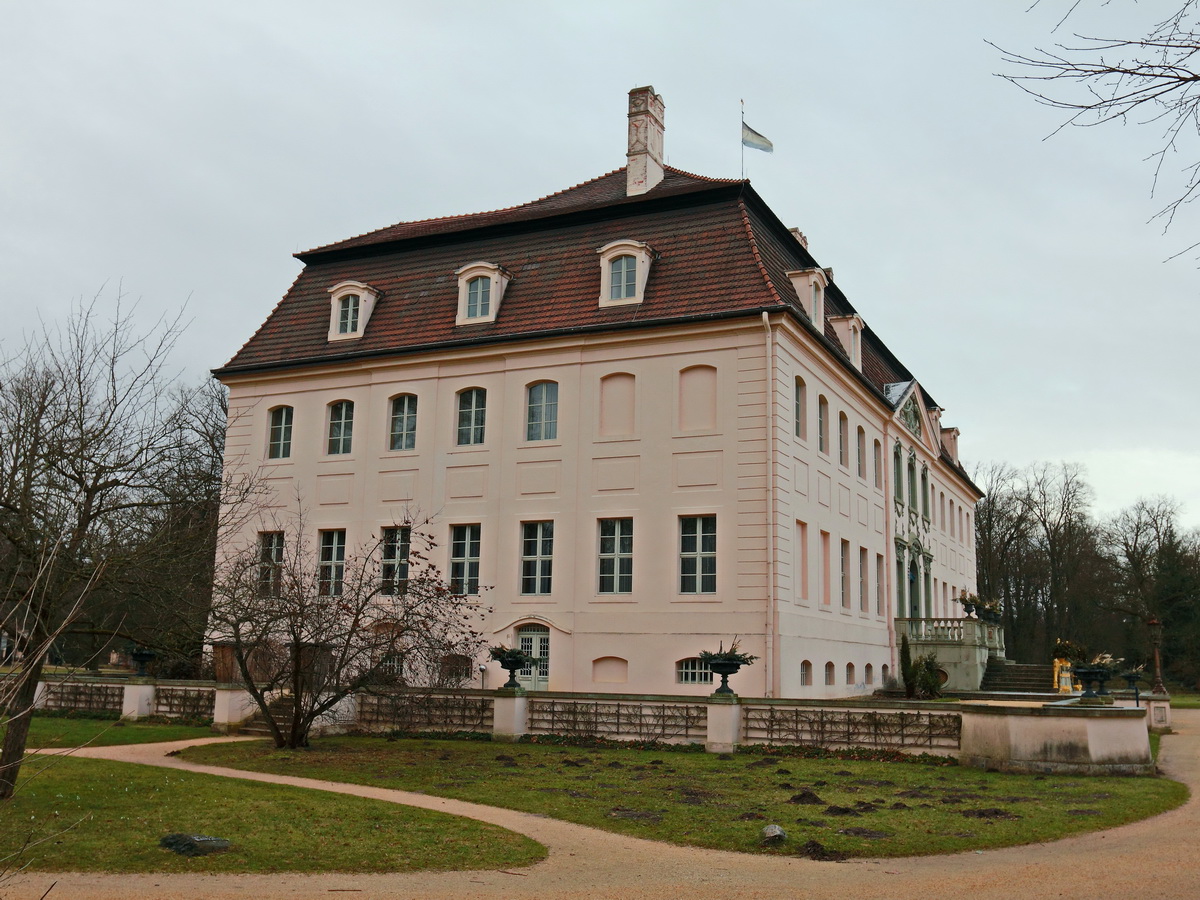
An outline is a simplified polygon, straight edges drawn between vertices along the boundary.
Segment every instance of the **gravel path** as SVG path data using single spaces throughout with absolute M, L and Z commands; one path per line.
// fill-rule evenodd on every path
M 379 875 L 111 875 L 35 873 L 26 875 L 5 895 L 13 900 L 37 900 L 57 880 L 47 900 L 171 900 L 175 898 L 261 900 L 349 897 L 374 898 L 490 898 L 552 900 L 681 898 L 694 897 L 735 900 L 802 897 L 806 900 L 869 900 L 873 898 L 920 898 L 926 900 L 1011 900 L 1015 898 L 1153 898 L 1159 900 L 1196 900 L 1200 895 L 1200 860 L 1191 848 L 1200 829 L 1200 711 L 1174 711 L 1177 735 L 1163 739 L 1159 766 L 1193 790 L 1191 800 L 1175 811 L 1115 829 L 1045 844 L 935 857 L 824 863 L 800 859 L 764 857 L 680 847 L 618 835 L 530 814 L 419 794 L 191 764 L 164 754 L 190 742 L 85 749 L 78 755 L 183 769 L 202 773 L 321 789 L 432 809 L 490 822 L 532 837 L 550 849 L 547 861 L 521 870 Z

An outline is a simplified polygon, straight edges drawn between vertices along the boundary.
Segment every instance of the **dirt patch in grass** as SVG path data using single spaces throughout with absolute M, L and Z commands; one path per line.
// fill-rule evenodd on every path
M 189 749 L 185 758 L 198 762 L 400 788 L 537 813 L 611 831 L 681 844 L 756 853 L 797 854 L 809 840 L 818 840 L 825 851 L 853 856 L 899 856 L 962 851 L 1044 841 L 1133 821 L 1178 805 L 1187 797 L 1185 787 L 1157 778 L 1063 778 L 986 773 L 976 769 L 891 762 L 736 753 L 726 755 L 648 750 L 520 744 L 498 752 L 495 744 L 414 739 L 389 742 L 374 737 L 319 738 L 307 751 L 277 751 L 263 744 L 229 744 Z M 974 833 L 964 830 L 964 810 L 1009 808 L 1014 817 L 979 818 L 988 825 Z M 763 824 L 785 825 L 789 838 L 780 845 L 761 847 Z M 850 825 L 890 834 L 885 840 L 855 834 Z M 793 787 L 781 788 L 777 772 L 783 762 Z M 1070 815 L 1071 810 L 1096 809 L 1099 815 Z M 792 798 L 812 794 L 818 802 L 805 804 Z

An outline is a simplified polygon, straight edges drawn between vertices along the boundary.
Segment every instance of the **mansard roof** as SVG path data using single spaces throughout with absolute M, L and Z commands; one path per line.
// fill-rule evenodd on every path
M 267 320 L 217 375 L 292 367 L 593 330 L 608 331 L 785 310 L 811 329 L 786 272 L 818 264 L 744 180 L 706 178 L 668 167 L 663 181 L 644 195 L 626 197 L 624 168 L 530 203 L 488 212 L 401 223 L 295 255 L 306 265 Z M 642 304 L 600 308 L 599 248 L 619 238 L 647 243 L 655 255 Z M 455 326 L 457 283 L 454 271 L 471 260 L 489 260 L 513 274 L 495 322 Z M 348 279 L 368 284 L 380 293 L 367 330 L 353 345 L 328 341 L 329 288 Z M 881 398 L 886 385 L 913 377 L 867 327 L 864 332 L 861 377 Z M 833 317 L 856 312 L 834 283 L 826 289 L 826 314 Z M 853 370 L 831 324 L 826 322 L 820 335 L 830 350 Z

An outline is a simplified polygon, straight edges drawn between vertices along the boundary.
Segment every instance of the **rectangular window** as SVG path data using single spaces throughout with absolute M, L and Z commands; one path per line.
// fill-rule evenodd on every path
M 450 588 L 453 593 L 467 595 L 479 594 L 479 583 L 481 532 L 481 524 L 452 525 L 450 568 Z
M 339 299 L 338 334 L 352 334 L 358 331 L 360 300 L 359 296 L 355 294 L 348 294 Z
M 339 401 L 329 406 L 328 453 L 332 455 L 341 454 L 347 454 L 351 453 L 354 406 L 352 401 Z
M 259 568 L 258 587 L 260 596 L 269 597 L 280 597 L 282 586 L 282 568 L 284 549 L 284 532 L 259 532 Z
M 394 451 L 409 450 L 415 449 L 415 440 L 417 417 L 417 396 L 410 394 L 403 394 L 392 399 L 390 419 L 390 431 L 389 448 Z
M 876 601 L 876 615 L 883 616 L 885 608 L 885 563 L 883 554 L 876 554 L 876 561 L 875 587 Z
M 850 586 L 850 543 L 843 539 L 840 543 L 840 572 L 841 594 L 841 604 L 844 609 L 850 609 L 851 605 Z
M 346 532 L 343 528 L 336 530 L 324 530 L 319 532 L 320 549 L 318 579 L 319 594 L 323 596 L 341 596 L 343 588 L 346 542 Z
M 620 518 L 618 519 L 601 519 L 599 523 L 598 584 L 598 594 L 627 594 L 632 592 L 633 544 L 633 518 Z
M 716 593 L 716 515 L 702 516 L 688 516 L 680 518 L 680 592 L 686 594 Z
M 822 453 L 827 455 L 829 451 L 828 440 L 828 402 L 824 396 L 819 396 L 818 401 L 818 450 Z
M 409 526 L 384 527 L 381 537 L 381 593 L 385 595 L 395 595 L 403 593 L 407 586 L 411 536 L 411 530 Z
M 860 479 L 866 480 L 866 443 L 865 432 L 863 428 L 859 427 L 856 431 L 856 452 L 857 474 Z
M 711 684 L 713 680 L 713 675 L 707 663 L 697 658 L 687 658 L 676 662 L 676 677 L 677 683 L 686 684 Z
M 610 264 L 610 299 L 615 300 L 636 297 L 636 258 L 629 255 L 621 255 L 612 260 Z
M 839 465 L 845 468 L 849 468 L 849 442 L 848 419 L 845 413 L 839 413 L 838 422 L 838 457 Z
M 550 521 L 524 523 L 522 527 L 521 593 L 527 595 L 545 595 L 551 593 L 552 579 L 553 535 L 554 522 Z
M 558 387 L 557 382 L 541 382 L 529 386 L 527 405 L 527 427 L 526 440 L 556 440 L 557 434 Z
M 809 600 L 809 552 L 807 535 L 808 525 L 801 521 L 796 521 L 796 554 L 795 589 L 797 599 L 804 601 Z
M 807 439 L 807 422 L 806 385 L 802 378 L 796 376 L 794 390 L 794 433 L 797 438 Z
M 829 606 L 831 602 L 831 590 L 830 579 L 831 571 L 830 564 L 831 538 L 828 532 L 820 531 L 820 550 L 821 554 L 820 567 L 820 583 L 821 601 L 823 605 Z
M 859 555 L 859 588 L 860 612 L 869 612 L 869 605 L 870 595 L 868 581 L 868 552 L 866 548 L 860 546 Z
M 484 442 L 486 407 L 486 389 L 475 388 L 461 392 L 458 396 L 457 444 L 461 446 L 482 444 Z
M 472 278 L 468 284 L 467 309 L 467 318 L 478 318 L 487 317 L 490 312 L 490 293 L 491 279 L 486 276 Z
M 272 410 L 270 416 L 269 447 L 268 457 L 273 459 L 290 458 L 293 416 L 293 408 L 289 406 L 283 406 Z

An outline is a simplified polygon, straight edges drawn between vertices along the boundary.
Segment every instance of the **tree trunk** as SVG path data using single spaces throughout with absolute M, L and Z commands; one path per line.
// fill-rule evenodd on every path
M 21 676 L 23 680 L 8 708 L 8 723 L 2 748 L 0 752 L 0 801 L 13 797 L 24 756 L 35 698 L 45 659 L 42 653 L 31 663 L 24 664 Z

